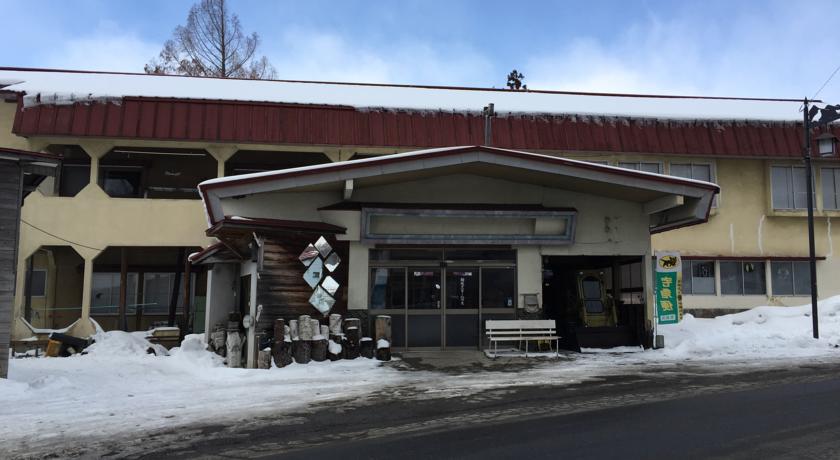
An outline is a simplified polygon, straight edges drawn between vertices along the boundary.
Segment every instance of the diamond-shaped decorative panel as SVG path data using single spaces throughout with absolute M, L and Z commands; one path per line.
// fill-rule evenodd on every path
M 315 246 L 322 257 L 327 257 L 332 250 L 331 246 L 323 236 L 322 236 L 316 241 Z
M 339 287 L 339 283 L 335 279 L 330 276 L 326 276 L 326 277 L 321 284 L 321 287 L 327 291 L 330 295 L 334 296 Z
M 320 312 L 325 315 L 329 312 L 335 303 L 335 299 L 327 293 L 325 289 L 318 287 L 309 298 L 309 302 Z
M 311 288 L 315 288 L 319 283 L 323 276 L 323 263 L 321 258 L 317 257 L 311 263 L 306 271 L 303 276 L 304 279 Z
M 319 253 L 315 246 L 309 244 L 304 251 L 300 254 L 299 259 L 305 266 L 309 266 L 318 256 Z
M 337 268 L 341 261 L 341 260 L 337 253 L 334 252 L 328 256 L 324 262 L 325 266 L 329 272 L 333 272 Z

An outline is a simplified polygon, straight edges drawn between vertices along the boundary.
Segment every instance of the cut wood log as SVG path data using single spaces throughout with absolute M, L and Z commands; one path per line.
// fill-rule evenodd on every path
M 311 343 L 311 358 L 313 361 L 320 362 L 327 360 L 328 348 L 328 340 L 323 336 L 318 336 L 324 338 L 317 340 L 313 340 Z
M 380 339 L 376 341 L 377 348 L 376 353 L 376 359 L 382 361 L 391 361 L 391 353 L 390 342 L 383 339 Z
M 276 367 L 281 368 L 290 364 L 293 360 L 291 350 L 291 339 L 289 336 L 290 328 L 286 325 L 284 319 L 276 319 L 274 329 L 274 339 L 272 349 L 272 356 Z
M 321 325 L 320 328 L 320 335 L 321 335 L 326 338 L 328 338 L 330 335 L 330 331 L 329 326 L 325 325 Z
M 340 341 L 337 342 L 329 339 L 328 344 L 328 352 L 327 356 L 330 361 L 336 361 L 342 359 L 343 353 L 343 348 Z
M 299 364 L 308 364 L 311 359 L 311 341 L 297 340 L 292 340 L 292 350 L 294 361 Z
M 293 319 L 289 321 L 290 331 L 290 338 L 293 340 L 298 340 L 299 338 L 298 320 L 294 319 Z
M 345 349 L 344 355 L 346 359 L 355 359 L 359 357 L 360 352 L 359 348 L 361 336 L 360 329 L 356 326 L 350 326 L 346 328 L 345 341 L 344 345 Z
M 362 357 L 371 359 L 374 358 L 374 342 L 372 338 L 368 337 L 361 338 L 360 347 L 360 354 Z
M 313 324 L 309 315 L 301 315 L 298 319 L 298 336 L 301 341 L 311 341 L 315 334 L 312 328 Z
M 377 341 L 382 339 L 387 340 L 390 344 L 392 334 L 391 317 L 386 315 L 377 315 L 375 321 L 375 333 L 374 337 Z
M 228 331 L 227 335 L 226 346 L 227 366 L 231 368 L 239 368 L 243 365 L 241 364 L 242 346 L 242 338 L 238 331 Z
M 321 328 L 320 321 L 317 319 L 312 318 L 314 319 L 310 319 L 311 327 L 313 337 L 313 341 L 315 336 L 320 335 Z
M 260 351 L 258 355 L 258 369 L 270 369 L 271 365 L 272 355 L 272 348 L 267 348 Z
M 340 335 L 342 332 L 342 318 L 340 314 L 331 314 L 329 317 L 329 327 L 331 335 Z

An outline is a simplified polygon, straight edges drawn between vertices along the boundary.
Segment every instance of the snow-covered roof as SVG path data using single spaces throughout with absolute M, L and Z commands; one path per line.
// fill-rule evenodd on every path
M 489 103 L 494 103 L 497 113 L 590 114 L 616 116 L 686 119 L 800 120 L 801 100 L 722 98 L 651 95 L 630 95 L 529 90 L 513 91 L 496 89 L 274 80 L 247 80 L 137 74 L 0 68 L 0 86 L 3 90 L 25 93 L 24 104 L 65 104 L 81 101 L 97 101 L 130 97 L 143 97 L 220 100 L 349 106 L 361 109 L 377 109 L 384 108 L 435 111 L 479 111 Z

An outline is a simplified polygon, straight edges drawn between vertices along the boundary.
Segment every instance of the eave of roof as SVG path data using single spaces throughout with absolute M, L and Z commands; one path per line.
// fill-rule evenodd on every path
M 53 163 L 57 164 L 62 160 L 62 156 L 60 155 L 41 152 L 28 151 L 24 150 L 2 147 L 0 147 L 0 157 L 10 160 L 33 162 Z

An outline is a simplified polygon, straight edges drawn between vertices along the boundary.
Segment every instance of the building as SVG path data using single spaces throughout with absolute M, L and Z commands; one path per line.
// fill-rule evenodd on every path
M 207 312 L 207 265 L 188 264 L 187 255 L 208 248 L 218 262 L 233 255 L 216 245 L 222 232 L 245 232 L 243 222 L 227 221 L 209 230 L 196 187 L 200 182 L 226 176 L 317 165 L 425 149 L 484 145 L 711 182 L 721 186 L 706 224 L 652 235 L 652 250 L 679 250 L 685 257 L 685 307 L 701 316 L 766 304 L 790 305 L 808 302 L 807 245 L 801 164 L 801 125 L 798 101 L 628 96 L 558 92 L 278 81 L 274 82 L 2 68 L 0 75 L 5 103 L 0 105 L 1 144 L 10 148 L 59 153 L 65 157 L 58 180 L 45 181 L 22 210 L 27 225 L 22 228 L 18 271 L 44 272 L 28 291 L 20 278 L 17 283 L 15 338 L 25 338 L 38 328 L 72 327 L 75 334 L 89 333 L 94 327 L 89 318 L 106 328 L 143 329 L 156 322 L 175 320 L 200 329 Z M 838 216 L 837 157 L 816 160 L 817 246 L 821 298 L 839 293 L 834 282 L 840 266 L 833 258 L 832 218 Z M 615 297 L 627 304 L 647 303 L 644 260 L 637 260 Z M 623 237 L 612 220 L 601 225 L 613 240 Z M 550 254 L 535 253 L 550 274 Z M 543 303 L 549 301 L 539 285 L 531 288 Z M 491 102 L 496 106 L 492 116 L 482 109 Z M 234 282 L 230 290 L 245 289 Z
M 59 157 L 52 155 L 6 148 L 0 148 L 0 202 L 0 264 L 0 378 L 6 378 L 8 374 L 9 347 L 11 334 L 11 325 L 13 320 L 12 307 L 16 282 L 17 252 L 21 218 L 21 207 L 25 198 L 47 177 L 54 177 L 58 168 Z M 25 283 L 33 283 L 32 279 L 26 279 Z

